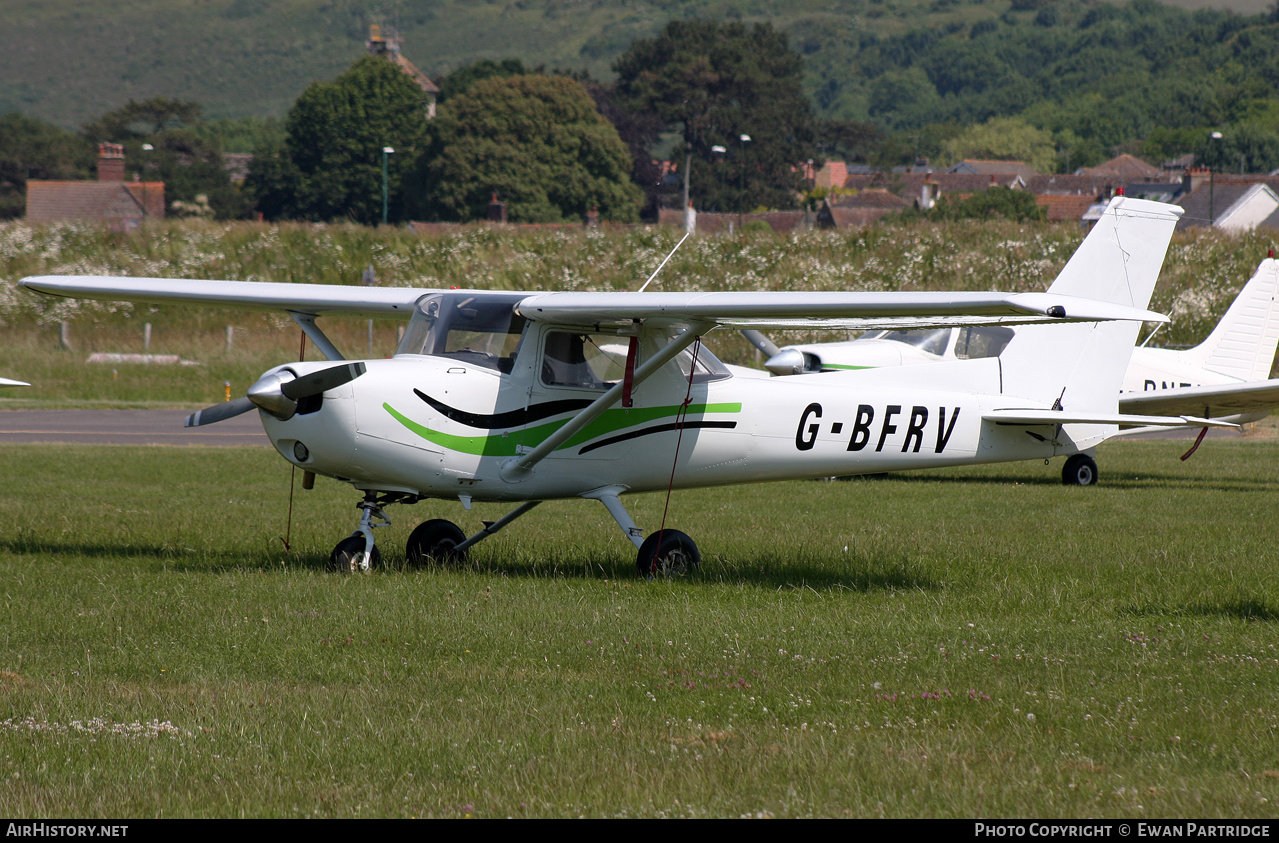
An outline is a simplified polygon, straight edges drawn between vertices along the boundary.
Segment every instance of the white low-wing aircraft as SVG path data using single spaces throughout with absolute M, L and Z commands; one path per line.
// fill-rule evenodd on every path
M 1262 261 L 1209 336 L 1195 348 L 1176 350 L 1140 346 L 1134 349 L 1120 388 L 1118 407 L 1122 413 L 1195 415 L 1240 424 L 1261 420 L 1279 405 L 1279 379 L 1268 378 L 1279 342 L 1279 261 L 1270 256 Z M 770 355 L 764 366 L 776 376 L 900 366 L 998 356 L 1014 335 L 1014 329 L 996 325 L 874 331 L 852 341 L 790 345 L 778 348 L 757 332 L 747 332 L 750 341 Z M 1072 485 L 1090 485 L 1097 480 L 1097 466 L 1091 454 L 1069 456 L 1063 468 L 1063 481 Z M 1142 426 L 1122 430 L 1121 434 L 1141 432 Z
M 346 481 L 363 493 L 358 530 L 335 547 L 330 562 L 338 570 L 365 570 L 379 563 L 372 530 L 389 523 L 382 507 L 427 498 L 513 502 L 514 510 L 469 538 L 453 523 L 435 518 L 419 525 L 408 538 L 408 560 L 454 559 L 546 499 L 586 498 L 601 502 L 638 550 L 637 567 L 647 574 L 697 566 L 699 550 L 685 533 L 663 528 L 645 538 L 624 507 L 622 495 L 667 489 L 1040 458 L 1091 448 L 1125 424 L 1182 425 L 1206 420 L 1119 414 L 1115 397 L 1141 321 L 1167 321 L 1145 309 L 1181 209 L 1148 201 L 1117 198 L 1048 291 L 1040 294 L 834 293 L 529 293 L 469 290 L 422 290 L 240 282 L 54 276 L 26 278 L 21 285 L 49 295 L 161 303 L 214 304 L 288 312 L 332 362 L 344 359 L 315 323 L 316 316 L 337 312 L 411 319 L 393 359 L 281 365 L 265 373 L 244 398 L 207 408 L 189 418 L 188 425 L 208 424 L 257 407 L 270 441 L 284 458 L 307 472 Z M 699 341 L 713 328 L 848 326 L 889 329 L 977 323 L 1028 323 L 999 358 L 817 378 L 736 379 Z M 628 348 L 623 362 L 613 349 Z

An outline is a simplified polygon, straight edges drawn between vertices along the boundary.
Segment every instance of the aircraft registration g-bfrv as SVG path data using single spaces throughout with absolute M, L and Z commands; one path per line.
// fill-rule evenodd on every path
M 638 549 L 637 566 L 646 574 L 697 566 L 699 551 L 687 534 L 664 527 L 645 538 L 624 508 L 623 495 L 658 490 L 1041 458 L 1092 447 L 1126 423 L 1182 425 L 1202 419 L 1121 416 L 1115 407 L 1120 382 L 1141 320 L 1167 321 L 1145 310 L 1180 210 L 1170 205 L 1116 198 L 1047 293 L 1034 294 L 842 293 L 521 293 L 472 290 L 422 290 L 164 279 L 34 277 L 21 282 L 32 291 L 59 296 L 229 306 L 287 311 L 332 362 L 344 359 L 314 322 L 326 313 L 398 314 L 411 320 L 391 360 L 286 364 L 269 371 L 241 398 L 193 414 L 188 424 L 207 424 L 256 407 L 276 451 L 306 472 L 335 478 L 363 492 L 359 527 L 331 553 L 334 569 L 366 570 L 379 562 L 372 530 L 388 523 L 383 506 L 431 498 L 515 502 L 512 512 L 468 537 L 452 522 L 432 518 L 412 530 L 406 551 L 410 562 L 457 557 L 546 499 L 586 498 L 601 502 Z M 894 327 L 1028 322 L 999 358 L 813 378 L 736 378 L 699 340 L 716 327 Z

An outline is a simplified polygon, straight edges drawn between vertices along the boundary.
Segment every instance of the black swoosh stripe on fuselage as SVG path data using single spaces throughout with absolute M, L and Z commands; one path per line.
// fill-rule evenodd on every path
M 414 389 L 414 393 L 432 408 L 450 420 L 473 428 L 489 430 L 511 428 L 533 423 L 553 416 L 580 410 L 590 405 L 592 401 L 588 399 L 569 399 L 550 401 L 530 406 L 526 408 L 488 415 L 471 413 L 451 407 L 427 395 L 418 389 Z
M 734 421 L 687 421 L 682 423 L 672 423 L 659 425 L 621 434 L 583 446 L 577 453 L 581 455 L 599 448 L 648 435 L 657 433 L 674 431 L 683 428 L 734 429 L 738 423 Z

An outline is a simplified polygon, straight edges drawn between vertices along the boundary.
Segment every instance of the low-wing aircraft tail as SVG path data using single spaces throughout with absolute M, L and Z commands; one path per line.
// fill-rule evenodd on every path
M 1249 382 L 1268 379 L 1279 342 L 1279 260 L 1268 258 L 1260 263 L 1254 275 L 1243 288 L 1213 331 L 1200 345 L 1182 352 L 1183 358 L 1202 368 Z
M 1022 326 L 1000 356 L 1003 394 L 1030 400 L 1031 404 L 1081 412 L 1116 411 L 1119 391 L 1141 325 L 1137 321 Z M 1048 292 L 1143 308 L 1148 305 L 1181 209 L 1175 206 L 1120 196 L 1112 200 L 1099 220 L 1050 287 Z

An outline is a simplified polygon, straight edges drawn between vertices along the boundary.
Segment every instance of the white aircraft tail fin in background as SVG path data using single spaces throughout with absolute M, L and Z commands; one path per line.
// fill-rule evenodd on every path
M 1268 258 L 1261 262 L 1254 275 L 1243 288 L 1213 331 L 1201 344 L 1182 353 L 1184 358 L 1200 367 L 1245 381 L 1268 380 L 1279 339 L 1279 260 Z
M 1121 383 L 1141 326 L 1139 322 L 1117 321 L 1112 322 L 1022 326 L 1000 356 L 1004 394 L 1032 400 L 1036 405 L 1050 406 L 1060 400 L 1062 408 L 1078 411 L 1115 410 Z M 1146 309 L 1182 209 L 1172 205 L 1119 196 L 1112 200 L 1099 220 L 1050 287 L 1048 292 L 1071 295 Z

